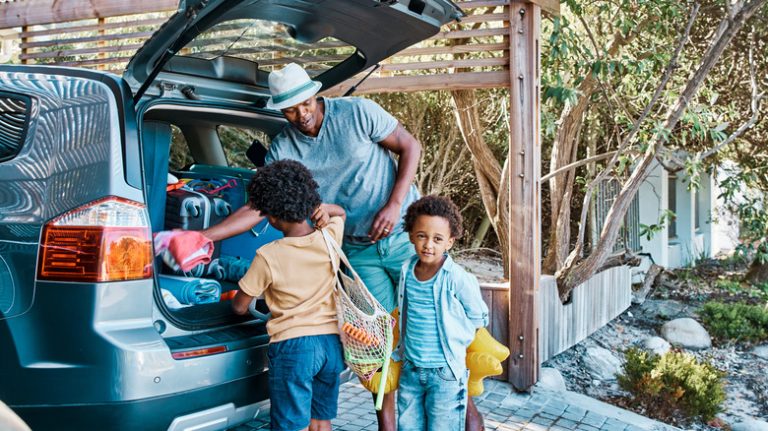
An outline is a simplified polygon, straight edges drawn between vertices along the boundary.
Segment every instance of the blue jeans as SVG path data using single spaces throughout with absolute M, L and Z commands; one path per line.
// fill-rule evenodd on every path
M 391 235 L 373 244 L 353 244 L 345 243 L 342 247 L 350 262 L 371 293 L 390 314 L 397 307 L 396 288 L 403 264 L 415 254 L 415 250 L 409 239 L 407 232 L 400 232 Z
M 465 421 L 468 392 L 467 388 L 468 372 L 458 378 L 453 373 L 447 365 L 439 368 L 419 368 L 406 359 L 403 364 L 400 376 L 397 402 L 399 415 L 398 426 L 398 431 L 463 431 L 465 427 Z
M 270 344 L 268 349 L 271 429 L 275 431 L 281 430 L 294 431 L 309 427 L 310 419 L 327 420 L 334 419 L 337 414 L 340 374 L 344 368 L 342 348 L 339 336 L 334 334 L 299 337 Z

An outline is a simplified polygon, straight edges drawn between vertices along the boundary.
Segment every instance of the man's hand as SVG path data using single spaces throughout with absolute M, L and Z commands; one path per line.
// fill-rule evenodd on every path
M 330 216 L 325 206 L 325 204 L 321 204 L 312 214 L 311 219 L 316 229 L 321 229 L 327 226 L 330 219 Z
M 400 205 L 389 203 L 387 203 L 376 215 L 369 231 L 369 236 L 372 242 L 375 242 L 388 236 L 400 218 Z

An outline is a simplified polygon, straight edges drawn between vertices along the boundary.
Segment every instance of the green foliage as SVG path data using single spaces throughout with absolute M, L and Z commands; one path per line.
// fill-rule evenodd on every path
M 743 286 L 739 281 L 727 279 L 721 279 L 716 281 L 715 286 L 717 289 L 725 291 L 730 293 L 735 294 L 739 293 L 743 291 Z
M 722 379 L 723 374 L 709 363 L 697 361 L 692 355 L 676 351 L 672 351 L 660 356 L 633 348 L 626 352 L 624 370 L 618 377 L 619 386 L 633 395 L 636 403 L 643 407 L 646 412 L 662 420 L 672 419 L 682 414 L 691 419 L 709 420 L 724 409 L 722 405 L 725 399 L 724 385 Z
M 665 209 L 662 213 L 657 223 L 649 225 L 647 225 L 640 223 L 639 225 L 640 229 L 639 236 L 644 237 L 649 241 L 651 241 L 654 235 L 664 230 L 669 222 L 673 221 L 676 217 L 675 212 Z
M 768 309 L 760 305 L 750 305 L 742 303 L 734 303 L 728 304 L 716 301 L 710 301 L 703 306 L 699 313 L 703 323 L 714 337 L 722 341 L 748 341 L 757 342 L 768 339 Z
M 730 172 L 720 184 L 722 192 L 719 197 L 725 202 L 725 206 L 739 218 L 741 242 L 737 248 L 738 252 L 747 259 L 752 255 L 759 264 L 768 264 L 768 242 L 766 238 L 768 234 L 768 213 L 765 209 L 767 202 L 765 192 L 760 190 L 761 185 L 768 183 L 765 179 L 767 175 L 765 166 L 757 168 L 743 167 L 735 172 Z

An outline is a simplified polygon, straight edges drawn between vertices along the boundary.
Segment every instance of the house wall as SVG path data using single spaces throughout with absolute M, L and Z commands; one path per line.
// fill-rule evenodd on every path
M 667 208 L 667 195 L 668 173 L 657 161 L 649 177 L 641 186 L 639 192 L 639 223 L 647 226 L 658 225 L 660 216 Z M 667 243 L 668 239 L 667 229 L 662 229 L 649 239 L 643 234 L 640 240 L 643 253 L 649 253 L 652 259 L 646 259 L 640 269 L 643 273 L 652 262 L 658 265 L 667 266 L 669 260 Z
M 666 209 L 674 210 L 676 231 L 672 237 L 668 226 L 653 235 L 649 241 L 644 235 L 641 239 L 642 253 L 650 253 L 650 258 L 644 260 L 640 267 L 636 268 L 634 282 L 639 282 L 638 275 L 642 276 L 651 263 L 671 268 L 689 265 L 704 257 L 712 257 L 722 250 L 735 248 L 734 220 L 732 216 L 726 215 L 717 216 L 719 191 L 712 175 L 705 173 L 700 176 L 700 185 L 697 191 L 688 191 L 689 181 L 683 172 L 671 177 L 661 165 L 656 163 L 649 177 L 639 190 L 640 206 L 640 223 L 648 226 L 659 223 L 661 216 Z M 674 209 L 669 207 L 670 187 L 674 187 L 675 201 Z M 698 216 L 699 223 L 697 228 L 695 223 Z M 674 184 L 670 184 L 670 179 L 674 179 Z

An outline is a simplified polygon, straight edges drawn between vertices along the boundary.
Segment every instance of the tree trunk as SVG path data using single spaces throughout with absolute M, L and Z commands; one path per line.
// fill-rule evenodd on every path
M 551 219 L 548 248 L 545 259 L 542 265 L 542 272 L 548 274 L 554 274 L 558 269 L 563 267 L 571 244 L 570 235 L 570 225 L 571 211 L 570 198 L 575 178 L 575 171 L 571 170 L 549 179 L 549 191 L 551 207 Z M 594 74 L 588 73 L 578 88 L 579 97 L 574 105 L 568 105 L 561 114 L 559 120 L 561 125 L 558 129 L 553 145 L 550 163 L 550 172 L 553 172 L 576 161 L 578 150 L 578 136 L 593 95 L 598 89 L 598 81 Z M 612 43 L 605 53 L 610 57 L 616 54 L 620 48 L 633 40 L 639 32 L 649 21 L 638 24 L 638 29 L 625 38 L 619 31 L 615 34 Z
M 768 283 L 768 263 L 761 264 L 757 259 L 751 263 L 750 268 L 745 277 L 746 281 L 756 285 L 761 284 Z
M 502 168 L 483 138 L 483 126 L 477 108 L 477 101 L 474 91 L 468 90 L 456 90 L 451 92 L 454 103 L 456 120 L 463 139 L 472 154 L 472 160 L 482 199 L 485 209 L 499 240 L 504 268 L 504 277 L 509 278 L 509 265 L 510 259 L 508 247 L 508 239 L 509 214 L 506 210 L 508 197 L 508 181 L 503 180 L 509 175 L 506 165 Z

